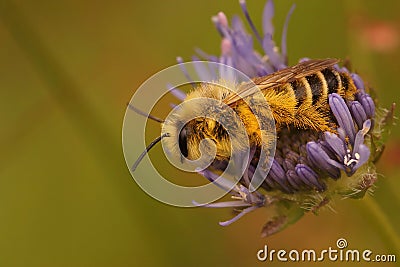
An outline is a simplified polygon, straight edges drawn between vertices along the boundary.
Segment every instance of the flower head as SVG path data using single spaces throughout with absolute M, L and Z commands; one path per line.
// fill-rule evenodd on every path
M 309 210 L 316 212 L 321 207 L 329 204 L 330 200 L 336 197 L 361 197 L 370 189 L 376 179 L 374 162 L 381 150 L 381 135 L 388 117 L 393 113 L 382 110 L 377 111 L 374 100 L 370 96 L 363 80 L 356 74 L 350 72 L 347 68 L 334 65 L 337 71 L 350 77 L 357 91 L 353 99 L 348 99 L 337 93 L 330 93 L 327 99 L 334 127 L 329 131 L 321 132 L 310 129 L 298 129 L 294 127 L 283 129 L 278 133 L 275 156 L 272 160 L 269 172 L 258 174 L 263 175 L 262 190 L 252 191 L 250 180 L 255 174 L 260 151 L 256 146 L 251 148 L 251 157 L 240 159 L 246 164 L 245 171 L 240 180 L 240 184 L 230 191 L 233 201 L 222 202 L 202 205 L 206 207 L 224 207 L 243 208 L 233 219 L 220 223 L 227 226 L 249 212 L 261 207 L 268 206 L 273 207 L 274 211 L 263 229 L 263 235 L 269 235 L 279 231 L 302 216 L 304 212 Z M 269 0 L 264 7 L 262 22 L 262 34 L 258 31 L 251 18 L 244 0 L 239 0 L 240 5 L 247 22 L 251 28 L 252 34 L 247 33 L 240 17 L 233 17 L 230 24 L 225 14 L 220 11 L 212 20 L 221 36 L 221 57 L 210 55 L 197 49 L 198 56 L 193 58 L 223 63 L 239 70 L 252 78 L 264 76 L 287 67 L 287 57 L 286 40 L 288 23 L 294 7 L 288 13 L 282 34 L 281 49 L 277 47 L 273 39 L 274 29 L 272 22 L 274 11 L 273 1 Z M 223 162 L 214 162 L 211 168 L 198 172 L 213 183 L 219 176 L 212 170 L 223 170 L 227 164 Z M 181 99 L 185 98 L 180 91 L 175 90 L 174 94 Z M 262 49 L 261 53 L 253 48 L 256 41 Z M 203 70 L 197 69 L 201 78 Z M 309 60 L 303 57 L 300 62 Z

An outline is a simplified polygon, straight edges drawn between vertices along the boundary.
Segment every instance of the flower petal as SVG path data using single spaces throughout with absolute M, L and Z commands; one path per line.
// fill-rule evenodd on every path
M 201 62 L 199 58 L 196 56 L 192 56 L 192 61 L 194 64 L 195 69 L 201 81 L 211 81 L 213 80 L 213 76 L 210 72 L 209 70 L 206 66 L 206 62 Z
M 286 176 L 289 183 L 293 188 L 297 190 L 301 190 L 302 184 L 301 180 L 298 176 L 294 170 L 289 170 L 286 172 Z
M 218 223 L 222 226 L 227 226 L 235 222 L 246 214 L 260 207 L 255 206 L 252 206 L 247 208 L 246 208 L 237 215 L 231 219 L 227 221 L 221 222 Z
M 272 39 L 272 36 L 268 34 L 264 36 L 262 45 L 265 53 L 268 56 L 269 60 L 274 68 L 277 70 L 283 69 L 287 67 L 282 59 L 281 55 L 279 55 L 275 49 L 275 44 Z
M 324 172 L 325 172 L 330 176 L 335 179 L 338 179 L 340 176 L 340 170 L 333 165 L 332 162 L 333 161 L 321 147 L 320 145 L 314 142 L 308 142 L 306 147 L 310 161 Z
M 285 172 L 281 165 L 274 159 L 272 163 L 269 175 L 274 181 L 280 185 L 285 192 L 289 193 L 293 193 L 293 191 L 287 186 L 286 181 L 286 177 Z
M 371 97 L 367 94 L 359 94 L 358 99 L 361 104 L 363 107 L 365 111 L 368 118 L 373 118 L 375 113 L 375 106 L 374 102 Z
M 359 131 L 358 132 L 356 136 L 354 145 L 353 150 L 353 155 L 354 157 L 354 153 L 360 152 L 358 151 L 358 147 L 362 145 L 364 142 L 364 136 L 367 134 L 371 127 L 371 120 L 366 120 L 363 125 L 362 129 Z
M 360 167 L 365 163 L 368 161 L 370 155 L 370 151 L 368 147 L 366 145 L 362 144 L 363 145 L 360 145 L 357 153 L 361 156 L 358 159 L 358 161 L 353 168 L 355 170 L 356 170 Z
M 282 33 L 281 48 L 281 54 L 285 61 L 284 62 L 286 65 L 287 63 L 287 34 L 290 17 L 291 17 L 293 12 L 294 12 L 295 6 L 295 4 L 293 4 L 286 17 L 286 18 Z
M 354 73 L 352 73 L 351 76 L 354 83 L 357 89 L 358 89 L 362 92 L 366 91 L 365 90 L 364 83 L 362 79 L 361 80 L 360 76 Z
M 235 186 L 234 182 L 224 178 L 225 177 L 221 177 L 215 173 L 207 169 L 203 170 L 196 170 L 196 172 L 200 174 L 220 188 L 233 194 L 235 192 L 231 192 L 234 191 L 239 192 L 239 190 L 237 186 Z
M 332 150 L 338 155 L 340 159 L 343 159 L 346 153 L 346 149 L 345 144 L 342 139 L 340 139 L 337 135 L 330 132 L 325 132 L 324 134 L 325 140 Z
M 196 87 L 196 83 L 195 85 L 193 78 L 189 75 L 189 73 L 186 68 L 184 64 L 183 65 L 183 61 L 182 57 L 177 57 L 176 59 L 181 70 L 184 75 L 188 81 L 192 86 L 194 88 Z
M 271 35 L 271 37 L 274 33 L 274 28 L 272 23 L 272 19 L 274 15 L 274 4 L 272 0 L 268 0 L 264 7 L 262 18 L 262 25 L 264 37 L 266 35 Z
M 354 144 L 354 140 L 355 132 L 354 123 L 352 119 L 352 117 L 348 108 L 342 97 L 335 93 L 329 95 L 329 104 L 334 115 L 340 127 L 344 129 L 347 136 L 349 137 L 351 144 Z
M 356 123 L 358 127 L 358 129 L 361 129 L 363 126 L 364 121 L 368 120 L 367 119 L 367 116 L 365 111 L 362 105 L 357 101 L 351 101 L 350 104 L 350 110 L 353 116 L 353 118 Z
M 295 169 L 296 173 L 301 179 L 304 183 L 313 188 L 317 188 L 319 191 L 323 191 L 325 189 L 325 185 L 320 183 L 317 178 L 318 178 L 317 174 L 309 167 L 306 165 L 302 164 L 298 164 Z
M 247 9 L 246 2 L 245 0 L 239 0 L 240 5 L 248 23 L 250 26 L 253 32 L 260 44 L 262 43 L 262 39 L 255 26 L 249 14 Z
M 172 94 L 178 99 L 182 101 L 186 98 L 186 94 L 182 91 L 181 90 L 174 87 L 170 84 L 167 84 L 167 87 Z
M 211 19 L 215 26 L 218 31 L 222 37 L 225 37 L 229 35 L 228 21 L 225 14 L 223 12 L 219 12 L 217 15 L 212 17 Z
M 246 203 L 240 200 L 236 201 L 226 201 L 213 203 L 207 204 L 200 204 L 194 201 L 193 200 L 193 204 L 200 207 L 215 208 L 220 208 L 239 207 L 247 207 L 252 205 L 250 203 Z

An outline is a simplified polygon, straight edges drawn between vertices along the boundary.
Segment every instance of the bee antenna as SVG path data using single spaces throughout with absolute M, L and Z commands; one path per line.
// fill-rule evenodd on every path
M 161 119 L 150 114 L 144 112 L 138 109 L 129 103 L 127 103 L 127 106 L 132 110 L 138 114 L 150 119 L 151 119 L 157 122 L 161 123 L 165 122 L 165 121 Z
M 168 133 L 164 133 L 164 134 L 159 137 L 158 137 L 151 142 L 141 154 L 138 158 L 133 165 L 131 169 L 133 173 L 135 171 L 139 164 L 147 153 L 148 153 L 148 151 L 164 138 L 166 137 L 170 137 L 170 134 Z

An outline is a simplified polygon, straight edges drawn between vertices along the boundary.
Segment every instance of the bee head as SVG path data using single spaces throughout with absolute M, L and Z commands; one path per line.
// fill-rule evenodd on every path
M 200 147 L 200 143 L 204 140 L 208 140 L 202 144 L 205 145 L 206 153 L 212 150 L 211 146 L 215 146 L 216 150 L 216 157 L 227 157 L 230 151 L 230 141 L 229 137 L 225 128 L 213 119 L 199 117 L 192 120 L 186 123 L 181 129 L 178 134 L 178 143 L 180 152 L 182 155 L 184 157 L 191 160 L 196 160 L 201 156 Z
M 207 116 L 198 116 L 191 119 L 186 119 L 179 111 L 167 119 L 163 125 L 163 133 L 168 133 L 171 137 L 163 139 L 163 145 L 169 155 L 180 156 L 181 161 L 185 159 L 192 160 L 197 160 L 201 158 L 203 154 L 210 155 L 215 155 L 215 159 L 220 160 L 229 159 L 231 152 L 237 149 L 246 149 L 245 143 L 241 141 L 247 139 L 247 135 L 245 131 L 241 132 L 237 130 L 239 124 L 235 119 L 221 111 L 215 116 L 211 118 Z M 237 138 L 232 140 L 231 134 Z M 240 142 L 236 141 L 240 138 Z
M 247 134 L 241 121 L 237 114 L 228 106 L 222 101 L 230 91 L 226 87 L 209 84 L 203 84 L 188 94 L 186 99 L 170 113 L 163 124 L 163 133 L 168 133 L 171 138 L 163 139 L 163 145 L 169 155 L 180 155 L 181 159 L 196 160 L 202 157 L 202 153 L 209 155 L 214 152 L 216 159 L 226 159 L 230 157 L 232 150 L 246 148 L 242 140 L 247 138 Z M 236 139 L 230 138 L 231 133 Z

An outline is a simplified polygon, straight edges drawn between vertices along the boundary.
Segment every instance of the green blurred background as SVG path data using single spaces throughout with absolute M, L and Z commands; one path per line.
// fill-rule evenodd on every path
M 209 53 L 219 54 L 220 39 L 209 18 L 222 9 L 229 16 L 241 13 L 238 1 L 115 1 L 16 1 L 1 0 L 0 5 L 0 157 L 0 266 L 253 266 L 259 264 L 282 266 L 286 263 L 258 263 L 255 253 L 266 244 L 272 249 L 322 249 L 334 246 L 339 237 L 346 238 L 350 248 L 369 249 L 376 253 L 400 255 L 399 247 L 400 203 L 400 127 L 394 127 L 385 152 L 378 166 L 380 177 L 373 199 L 338 201 L 335 205 L 336 214 L 326 209 L 317 216 L 309 214 L 293 226 L 267 239 L 261 239 L 259 234 L 267 213 L 260 209 L 225 229 L 216 223 L 231 216 L 230 210 L 192 209 L 176 208 L 158 202 L 144 193 L 131 178 L 122 154 L 121 131 L 126 104 L 140 84 L 156 72 L 175 63 L 176 55 L 190 60 L 194 47 L 200 47 Z M 387 107 L 393 102 L 398 102 L 400 94 L 400 30 L 400 1 L 343 1 L 299 0 L 289 26 L 288 48 L 291 65 L 302 57 L 321 58 L 330 57 L 351 58 L 354 67 L 376 90 L 382 105 Z M 276 0 L 275 25 L 278 41 L 285 17 L 293 1 Z M 260 27 L 264 0 L 248 2 L 253 21 Z M 161 149 L 157 147 L 150 156 L 163 168 Z M 149 125 L 150 139 L 160 133 L 158 124 Z M 168 113 L 169 107 L 165 105 L 153 114 L 162 117 Z M 397 266 L 392 263 L 370 263 L 369 266 Z M 330 266 L 345 266 L 345 263 L 329 263 Z M 199 182 L 202 178 L 189 176 Z

